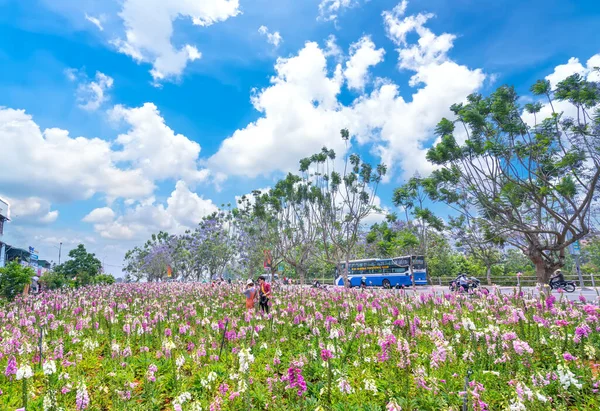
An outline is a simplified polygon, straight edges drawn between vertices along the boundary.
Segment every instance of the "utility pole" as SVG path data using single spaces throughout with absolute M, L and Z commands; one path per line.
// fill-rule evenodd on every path
M 58 263 L 60 266 L 61 260 L 61 256 L 62 242 L 60 242 L 59 247 L 59 254 Z
M 584 288 L 584 282 L 580 267 L 580 246 L 579 241 L 575 241 L 572 245 L 571 248 L 572 246 L 571 252 L 574 257 L 577 272 L 580 285 L 581 288 Z

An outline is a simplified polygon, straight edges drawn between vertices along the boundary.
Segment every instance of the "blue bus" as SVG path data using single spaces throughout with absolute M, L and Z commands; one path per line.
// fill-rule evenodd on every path
M 360 286 L 361 279 L 365 276 L 367 286 L 378 286 L 388 288 L 398 286 L 412 286 L 412 279 L 410 275 L 410 266 L 412 263 L 413 269 L 413 273 L 416 285 L 427 285 L 427 274 L 425 260 L 424 256 L 405 256 L 385 259 L 373 259 L 353 260 L 349 262 L 348 273 L 348 278 L 352 287 L 356 287 Z M 336 267 L 336 277 L 335 284 L 342 287 L 344 284 L 343 276 L 338 272 Z M 341 270 L 345 269 L 345 263 L 340 263 Z

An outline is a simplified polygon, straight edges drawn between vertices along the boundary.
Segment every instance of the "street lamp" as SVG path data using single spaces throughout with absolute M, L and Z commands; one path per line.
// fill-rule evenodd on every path
M 53 246 L 53 247 L 58 249 L 59 251 L 58 261 L 58 265 L 60 265 L 61 259 L 62 242 L 60 242 L 59 245 L 59 247 Z

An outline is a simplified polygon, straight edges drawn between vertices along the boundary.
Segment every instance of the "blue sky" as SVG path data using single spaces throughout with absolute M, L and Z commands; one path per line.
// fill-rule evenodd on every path
M 66 252 L 80 241 L 106 260 L 109 270 L 119 274 L 124 250 L 140 243 L 154 230 L 182 231 L 218 205 L 257 188 L 270 187 L 284 172 L 297 170 L 298 160 L 327 145 L 343 152 L 338 130 L 346 126 L 354 135 L 352 149 L 374 162 L 387 162 L 392 173 L 379 192 L 382 206 L 391 208 L 392 190 L 415 172 L 425 174 L 431 170 L 423 155 L 434 140 L 431 131 L 452 103 L 461 101 L 471 92 L 488 93 L 502 83 L 514 84 L 522 94 L 538 78 L 588 71 L 599 56 L 600 3 L 596 1 L 522 1 L 429 0 L 405 2 L 382 0 L 252 0 L 163 1 L 159 0 L 0 0 L 0 139 L 4 159 L 0 164 L 0 197 L 11 199 L 13 219 L 6 229 L 5 241 L 24 247 L 31 245 L 40 250 L 40 258 L 56 259 L 54 246 L 63 241 Z M 447 211 L 437 205 L 436 210 L 443 216 Z

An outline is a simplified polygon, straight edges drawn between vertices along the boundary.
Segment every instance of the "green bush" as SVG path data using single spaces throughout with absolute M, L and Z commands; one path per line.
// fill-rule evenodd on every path
M 110 274 L 101 274 L 91 277 L 91 284 L 98 285 L 110 285 L 115 283 L 115 278 Z
M 44 288 L 52 290 L 61 288 L 68 284 L 68 280 L 60 273 L 53 271 L 48 271 L 40 278 L 40 282 Z
M 26 285 L 31 283 L 31 279 L 35 274 L 34 270 L 30 267 L 25 267 L 15 261 L 9 263 L 6 267 L 0 269 L 0 294 L 10 301 L 12 301 L 18 294 L 22 293 Z

